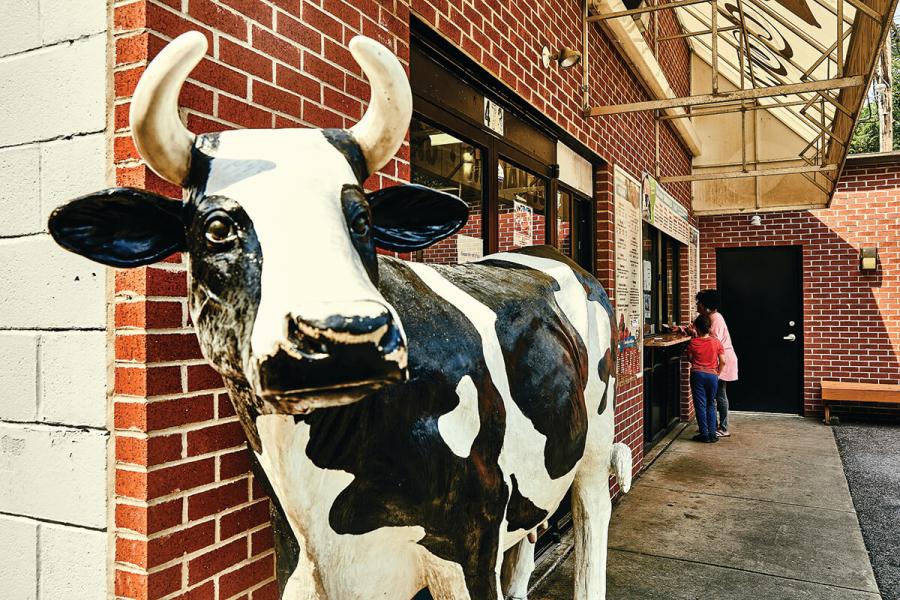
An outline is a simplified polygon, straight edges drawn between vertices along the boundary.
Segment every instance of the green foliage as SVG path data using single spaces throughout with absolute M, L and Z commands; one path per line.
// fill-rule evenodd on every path
M 849 154 L 875 152 L 879 151 L 880 140 L 877 107 L 876 103 L 873 101 L 866 103 L 861 111 L 852 137 L 850 143 Z M 899 116 L 896 110 L 896 100 L 894 115 L 895 119 Z
M 860 112 L 850 143 L 849 153 L 853 153 L 879 152 L 880 146 L 878 107 L 874 97 L 870 95 Z M 900 38 L 895 27 L 891 30 L 891 45 L 892 57 L 891 66 L 892 96 L 893 150 L 900 150 Z

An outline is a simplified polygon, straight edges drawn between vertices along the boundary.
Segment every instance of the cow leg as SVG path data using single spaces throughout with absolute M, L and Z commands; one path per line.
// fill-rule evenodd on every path
M 476 557 L 469 556 L 466 565 L 439 558 L 429 552 L 424 555 L 422 562 L 424 573 L 424 579 L 434 600 L 502 600 L 500 581 L 500 560 L 493 559 L 479 562 Z
M 508 550 L 505 555 L 501 575 L 501 585 L 505 600 L 526 600 L 529 582 L 535 565 L 534 560 L 535 544 L 526 537 Z
M 472 600 L 466 584 L 462 566 L 457 563 L 445 560 L 429 555 L 424 561 L 426 583 L 433 600 Z
M 606 571 L 608 532 L 611 510 L 611 502 L 608 485 L 608 469 L 586 470 L 579 471 L 572 487 L 572 513 L 574 524 L 575 550 L 576 555 L 574 600 L 601 600 L 605 598 L 606 590 Z

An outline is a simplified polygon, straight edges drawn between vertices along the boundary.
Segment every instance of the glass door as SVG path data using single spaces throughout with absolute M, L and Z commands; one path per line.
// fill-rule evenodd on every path
M 440 127 L 414 117 L 410 127 L 410 148 L 411 182 L 456 195 L 469 205 L 469 216 L 466 225 L 456 234 L 418 253 L 415 258 L 424 262 L 439 263 L 465 263 L 481 258 L 485 251 L 485 241 L 483 216 L 485 203 L 484 168 L 485 163 L 483 150 L 478 146 Z
M 498 225 L 497 233 L 498 251 L 502 252 L 527 246 L 545 244 L 547 240 L 546 223 L 547 219 L 546 202 L 549 179 L 537 175 L 511 162 L 499 158 L 497 170 L 498 194 L 496 206 Z
M 555 246 L 563 254 L 571 258 L 583 268 L 589 272 L 593 272 L 593 239 L 592 232 L 593 217 L 592 202 L 587 198 L 557 183 L 555 218 Z

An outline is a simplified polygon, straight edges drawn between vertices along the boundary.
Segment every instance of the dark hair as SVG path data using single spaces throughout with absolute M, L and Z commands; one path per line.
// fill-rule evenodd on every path
M 709 310 L 719 310 L 721 303 L 721 295 L 716 289 L 707 289 L 696 294 L 696 300 Z
M 711 326 L 711 320 L 709 316 L 705 314 L 700 314 L 693 322 L 695 329 L 699 335 L 705 335 L 709 333 Z

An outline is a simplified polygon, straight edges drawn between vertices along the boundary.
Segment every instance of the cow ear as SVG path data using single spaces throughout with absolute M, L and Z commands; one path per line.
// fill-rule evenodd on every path
M 366 195 L 372 211 L 374 243 L 380 248 L 398 252 L 409 252 L 423 249 L 455 233 L 465 225 L 468 217 L 468 205 L 456 196 L 412 183 L 383 189 Z
M 66 249 L 100 263 L 115 267 L 135 267 L 154 263 L 177 251 L 184 250 L 186 246 L 182 203 L 153 193 L 131 188 L 112 188 L 77 198 L 54 210 L 49 219 L 49 231 L 56 242 Z

